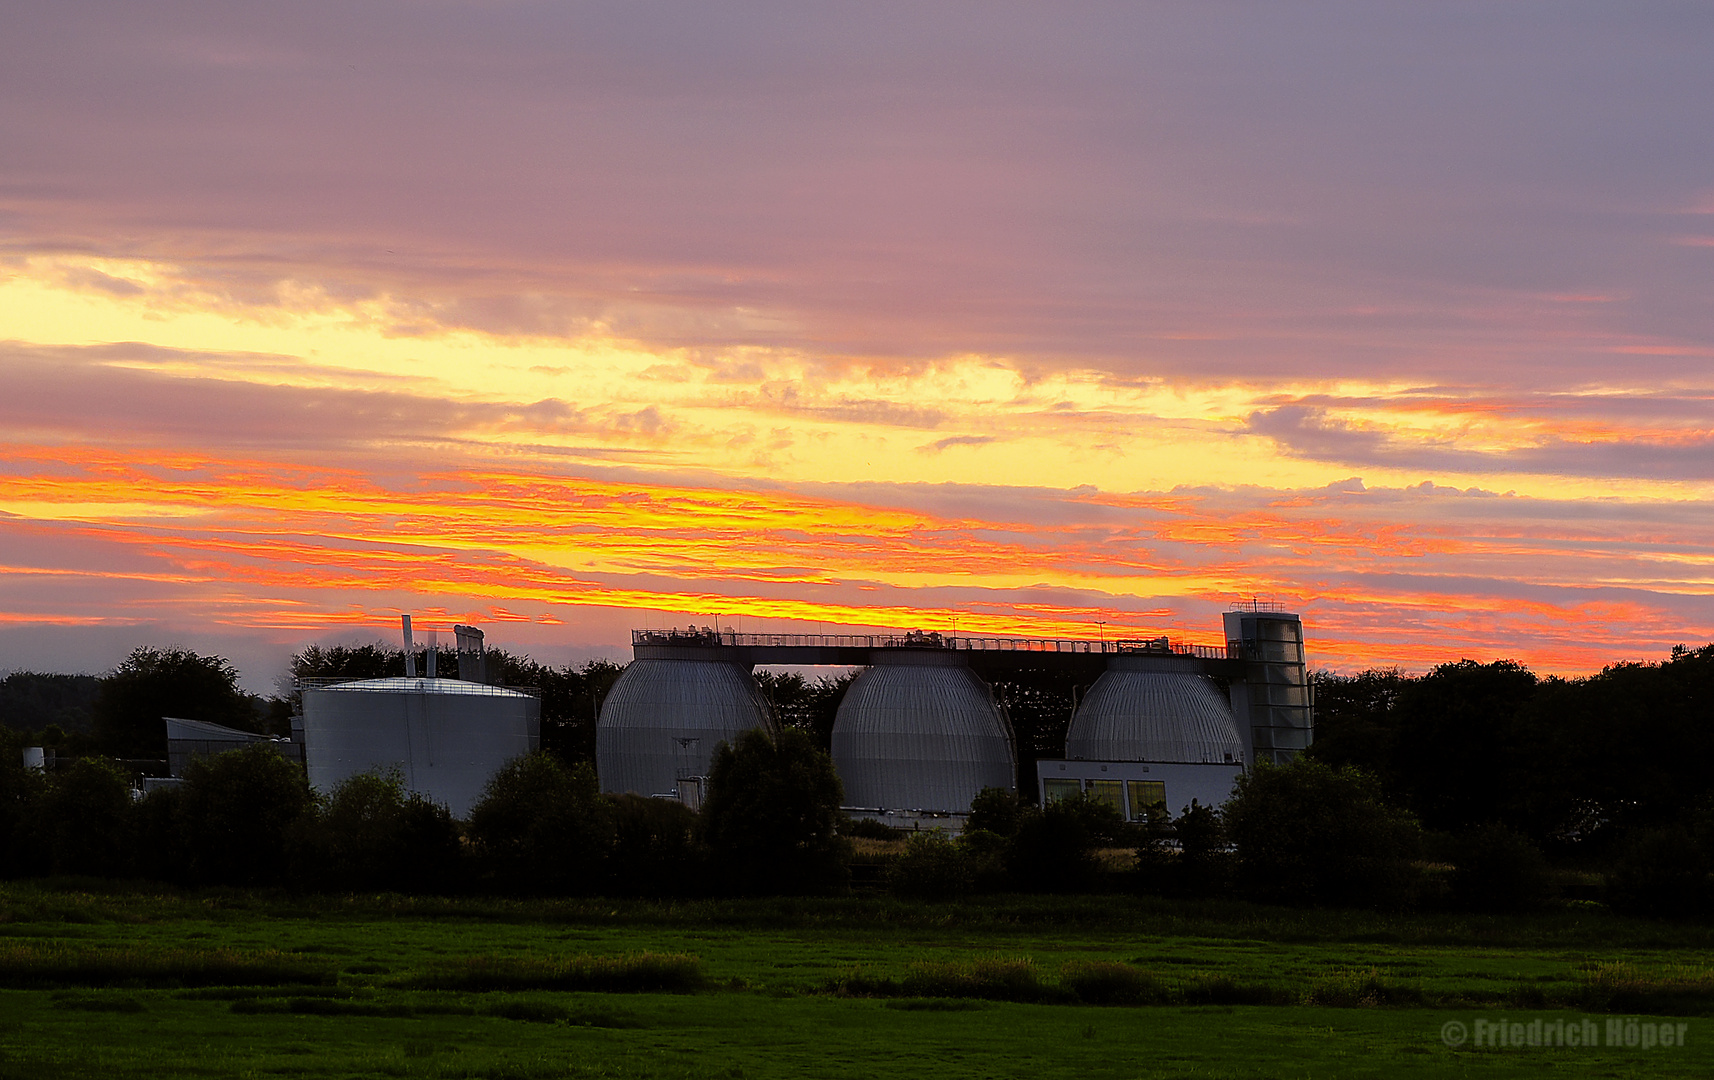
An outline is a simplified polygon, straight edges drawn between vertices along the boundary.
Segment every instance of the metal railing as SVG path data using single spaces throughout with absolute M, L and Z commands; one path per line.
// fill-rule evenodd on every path
M 460 693 L 478 696 L 500 696 L 511 693 L 519 693 L 541 699 L 540 687 L 520 687 L 471 682 L 450 677 L 402 676 L 354 676 L 350 677 L 301 677 L 294 679 L 298 690 L 319 689 L 360 682 L 370 682 L 378 678 L 406 680 L 419 685 L 412 689 L 429 690 L 429 686 L 421 685 L 432 683 L 439 687 L 458 687 Z M 398 685 L 351 687 L 356 692 L 398 692 Z
M 1259 598 L 1235 602 L 1228 610 L 1235 612 L 1273 613 L 1288 613 L 1288 608 L 1283 602 L 1271 601 L 1264 601 Z
M 704 628 L 678 630 L 632 630 L 632 646 L 853 648 L 857 649 L 914 648 L 991 652 L 1178 655 L 1207 659 L 1241 659 L 1241 652 L 1229 646 L 1209 646 L 1172 642 L 1168 638 L 1099 640 L 1030 638 L 981 637 L 918 631 L 876 635 L 804 634 L 756 634 Z

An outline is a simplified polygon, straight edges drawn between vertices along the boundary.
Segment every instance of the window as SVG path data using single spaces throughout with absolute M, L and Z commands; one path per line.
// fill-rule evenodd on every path
M 1080 793 L 1080 781 L 1075 779 L 1059 778 L 1043 778 L 1043 803 L 1055 802 L 1068 797 L 1074 797 Z
M 1166 800 L 1164 781 L 1141 781 L 1133 780 L 1128 782 L 1130 818 L 1135 821 L 1145 818 L 1148 807 L 1159 804 L 1164 808 Z
M 1123 782 L 1118 780 L 1103 780 L 1097 779 L 1087 781 L 1087 793 L 1092 801 L 1108 805 L 1122 815 L 1124 811 Z

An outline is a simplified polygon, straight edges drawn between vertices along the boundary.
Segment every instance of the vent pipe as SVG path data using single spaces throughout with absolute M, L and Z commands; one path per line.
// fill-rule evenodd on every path
M 406 677 L 411 678 L 417 677 L 417 672 L 412 629 L 412 617 L 408 614 L 403 614 L 401 618 L 405 657 Z
M 486 683 L 485 669 L 484 633 L 478 627 L 456 624 L 453 629 L 457 640 L 458 676 L 459 680 Z

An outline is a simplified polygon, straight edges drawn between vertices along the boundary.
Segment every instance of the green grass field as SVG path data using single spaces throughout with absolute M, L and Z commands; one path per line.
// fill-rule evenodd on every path
M 639 1077 L 1290 1077 L 1527 1075 L 1688 1077 L 1714 1075 L 1714 933 L 1571 908 L 1530 917 L 1395 916 L 1107 897 L 998 897 L 956 905 L 909 904 L 887 899 L 704 902 L 415 900 L 396 897 L 306 898 L 58 884 L 0 888 L 0 1078 L 172 1076 Z M 1685 1046 L 1570 1048 L 1445 1046 L 1442 1024 L 1504 1017 L 1510 1020 L 1668 1016 L 1686 1024 Z

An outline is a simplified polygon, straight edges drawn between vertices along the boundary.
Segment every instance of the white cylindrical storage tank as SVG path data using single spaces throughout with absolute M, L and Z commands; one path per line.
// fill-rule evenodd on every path
M 1078 760 L 1232 764 L 1242 763 L 1245 742 L 1226 698 L 1199 671 L 1198 661 L 1180 658 L 1115 655 L 1079 705 L 1066 739 L 1066 759 Z
M 851 683 L 838 709 L 832 735 L 832 754 L 849 806 L 880 810 L 967 813 L 975 795 L 984 787 L 1015 788 L 1016 764 L 1011 732 L 988 687 L 955 653 L 924 650 L 877 650 L 871 665 Z
M 455 817 L 465 818 L 495 772 L 507 762 L 539 747 L 540 703 L 534 695 L 517 690 L 450 679 L 393 677 L 346 682 L 302 691 L 305 759 L 310 785 L 323 794 L 350 777 L 372 770 L 400 769 L 406 788 L 447 806 Z
M 743 733 L 758 728 L 773 731 L 772 710 L 748 670 L 728 661 L 707 658 L 709 650 L 666 646 L 637 646 L 634 659 L 614 685 L 601 706 L 596 733 L 596 767 L 603 792 L 676 796 L 680 780 L 707 776 L 715 750 L 721 742 L 734 743 Z

